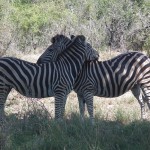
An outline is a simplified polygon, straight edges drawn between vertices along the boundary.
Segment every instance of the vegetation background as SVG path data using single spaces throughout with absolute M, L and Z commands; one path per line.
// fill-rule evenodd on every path
M 84 34 L 88 40 L 101 54 L 101 60 L 105 60 L 116 55 L 121 52 L 132 50 L 143 51 L 150 55 L 150 0 L 0 0 L 0 56 L 13 56 L 30 61 L 35 62 L 43 51 L 51 44 L 50 39 L 57 34 L 64 34 L 68 36 L 72 34 Z M 88 117 L 83 125 L 80 121 L 78 103 L 75 92 L 72 92 L 68 97 L 64 120 L 61 124 L 54 121 L 54 98 L 40 99 L 31 99 L 22 96 L 13 90 L 9 95 L 6 103 L 5 110 L 7 115 L 3 130 L 0 129 L 0 150 L 86 150 L 146 150 L 150 149 L 150 112 L 148 121 L 140 121 L 140 108 L 138 103 L 130 92 L 120 97 L 111 99 L 105 98 L 94 97 L 94 109 L 96 122 L 95 126 L 91 126 Z
M 28 53 L 28 52 L 42 50 L 46 48 L 50 43 L 51 37 L 55 35 L 60 33 L 68 35 L 75 34 L 81 34 L 85 35 L 95 48 L 99 50 L 107 50 L 111 48 L 111 50 L 119 50 L 123 51 L 132 50 L 147 50 L 149 54 L 150 38 L 150 0 L 0 0 L 0 43 L 1 55 L 7 53 L 10 55 L 10 53 L 14 54 L 14 51 L 20 51 Z

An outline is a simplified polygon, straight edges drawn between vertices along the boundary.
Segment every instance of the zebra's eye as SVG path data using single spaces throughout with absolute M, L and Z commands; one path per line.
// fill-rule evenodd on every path
M 74 38 L 76 37 L 73 35 L 71 35 L 71 40 Z
M 52 48 L 48 50 L 50 51 L 47 53 L 54 53 L 54 49 L 56 48 Z

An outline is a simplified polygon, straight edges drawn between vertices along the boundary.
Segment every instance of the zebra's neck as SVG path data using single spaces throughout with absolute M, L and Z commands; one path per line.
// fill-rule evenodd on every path
M 83 46 L 82 48 L 80 44 L 80 47 L 75 45 L 73 45 L 69 47 L 63 54 L 64 55 L 60 55 L 58 58 L 56 62 L 55 62 L 57 67 L 60 67 L 60 71 L 61 69 L 62 71 L 63 67 L 67 67 L 68 72 L 70 72 L 72 77 L 75 79 L 79 73 L 82 68 L 83 63 L 84 65 L 85 59 L 85 54 L 84 54 L 85 52 L 83 50 Z

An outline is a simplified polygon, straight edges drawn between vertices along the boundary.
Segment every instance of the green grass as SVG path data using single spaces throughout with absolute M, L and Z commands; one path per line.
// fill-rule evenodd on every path
M 48 112 L 43 110 L 37 109 L 33 111 L 28 111 L 22 118 L 12 114 L 6 117 L 5 126 L 3 130 L 0 135 L 0 140 L 3 141 L 3 146 L 2 150 L 146 150 L 150 149 L 150 122 L 146 121 L 128 120 L 127 122 L 127 116 L 123 114 L 120 109 L 116 115 L 116 120 L 112 121 L 108 120 L 98 117 L 95 118 L 96 122 L 95 126 L 91 126 L 88 117 L 85 121 L 83 125 L 82 122 L 81 124 L 79 115 L 76 113 L 71 113 L 69 120 L 65 118 L 63 122 L 57 122 L 52 118 L 50 118 Z M 97 113 L 96 116 L 100 116 Z

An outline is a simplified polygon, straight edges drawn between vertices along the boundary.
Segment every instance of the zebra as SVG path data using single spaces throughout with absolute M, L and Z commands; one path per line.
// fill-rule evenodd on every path
M 85 102 L 87 105 L 88 112 L 91 120 L 94 124 L 93 109 L 93 96 L 106 97 L 117 97 L 124 94 L 125 93 L 130 90 L 138 101 L 141 107 L 141 119 L 145 119 L 145 102 L 148 104 L 149 110 L 150 108 L 150 59 L 145 55 L 141 53 L 137 52 L 130 52 L 122 54 L 121 54 L 109 60 L 105 61 L 96 61 L 86 62 L 83 67 L 81 71 L 79 76 L 74 85 L 74 89 L 77 94 L 79 100 L 81 117 L 84 118 Z
M 71 91 L 73 89 L 73 85 L 85 61 L 94 60 L 98 58 L 97 52 L 92 48 L 87 47 L 86 40 L 83 35 L 77 35 L 74 39 L 70 40 L 70 44 L 67 47 L 58 57 L 56 62 L 52 62 L 40 64 L 31 63 L 20 59 L 9 57 L 4 57 L 0 59 L 0 121 L 3 122 L 4 110 L 4 105 L 6 101 L 8 95 L 11 89 L 13 88 L 21 94 L 27 97 L 38 98 L 52 97 L 53 95 L 55 98 L 55 120 L 62 120 L 64 111 L 64 106 L 67 96 Z M 54 43 L 56 42 L 58 41 L 54 41 Z
M 127 53 L 121 54 L 109 60 L 105 61 L 97 61 L 99 60 L 85 62 L 81 71 L 77 79 L 76 80 L 73 88 L 77 95 L 79 103 L 79 107 L 80 111 L 81 119 L 84 120 L 85 103 L 86 103 L 91 122 L 94 124 L 93 107 L 93 96 L 106 97 L 117 97 L 124 94 L 125 93 L 130 90 L 138 101 L 140 105 L 141 109 L 141 119 L 145 119 L 145 102 L 147 103 L 149 108 L 150 108 L 150 79 L 149 81 L 150 75 L 150 59 L 145 55 L 139 52 L 129 52 Z M 44 60 L 43 54 L 39 59 L 40 61 L 40 59 Z M 51 51 L 46 51 L 42 54 L 47 53 L 51 53 Z M 52 61 L 50 57 L 48 61 Z
M 59 34 L 55 35 L 55 36 L 51 38 L 51 43 L 54 43 L 48 47 L 45 51 L 45 53 L 44 53 L 40 56 L 40 60 L 39 58 L 36 63 L 38 64 L 43 63 L 49 62 L 49 59 L 51 59 L 51 62 L 57 61 L 56 60 L 59 54 L 63 52 L 71 42 L 71 41 L 68 37 L 61 34 Z M 42 59 L 43 58 L 45 59 Z

